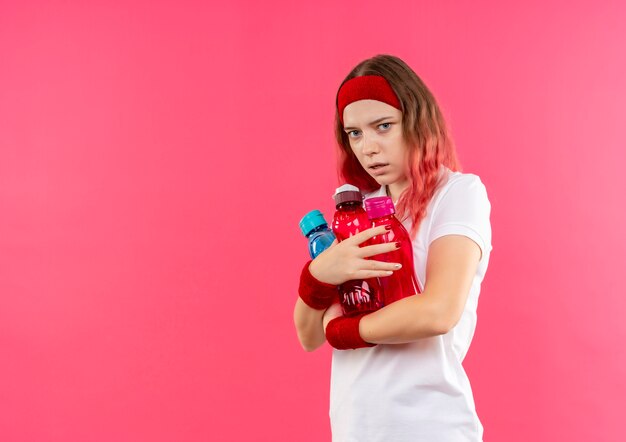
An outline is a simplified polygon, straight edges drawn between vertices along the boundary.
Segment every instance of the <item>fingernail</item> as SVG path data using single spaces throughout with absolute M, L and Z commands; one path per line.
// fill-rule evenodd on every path
M 399 269 L 403 266 L 400 264 L 396 264 L 393 266 L 397 269 Z
M 400 248 L 401 246 L 401 242 L 397 242 L 395 243 L 396 247 L 396 248 Z
M 390 276 L 391 275 L 393 274 L 393 271 L 387 271 L 386 274 Z
M 387 230 L 391 230 L 392 228 L 392 226 L 390 225 L 385 225 L 385 229 Z

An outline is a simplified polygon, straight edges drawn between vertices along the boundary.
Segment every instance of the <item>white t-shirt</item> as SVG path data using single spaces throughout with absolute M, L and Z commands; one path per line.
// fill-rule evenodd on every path
M 482 441 L 483 427 L 476 413 L 471 387 L 462 364 L 472 339 L 476 324 L 476 312 L 481 283 L 486 272 L 491 250 L 490 204 L 485 187 L 478 176 L 451 171 L 442 166 L 443 181 L 431 200 L 416 237 L 412 242 L 416 275 L 423 290 L 428 249 L 431 242 L 444 235 L 459 234 L 469 237 L 480 246 L 482 254 L 461 319 L 455 327 L 444 335 L 421 339 L 412 343 L 383 345 L 353 350 L 333 350 L 330 401 L 330 418 L 334 442 L 401 442 L 405 441 L 448 442 Z M 366 195 L 366 198 L 386 195 L 386 187 L 382 186 L 379 190 Z M 402 222 L 410 233 L 411 219 Z

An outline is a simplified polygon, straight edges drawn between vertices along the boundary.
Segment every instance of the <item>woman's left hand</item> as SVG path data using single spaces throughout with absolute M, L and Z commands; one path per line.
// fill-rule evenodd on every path
M 326 328 L 329 322 L 334 319 L 342 316 L 343 314 L 341 307 L 339 303 L 334 303 L 328 308 L 324 314 L 323 319 L 323 326 L 324 332 L 326 332 Z

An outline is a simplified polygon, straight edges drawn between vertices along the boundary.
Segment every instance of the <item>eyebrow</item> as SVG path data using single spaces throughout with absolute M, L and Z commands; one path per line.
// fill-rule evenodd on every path
M 380 118 L 373 121 L 368 124 L 371 126 L 373 126 L 379 123 L 384 120 L 394 118 L 391 116 L 387 116 Z M 357 129 L 359 128 L 351 127 L 344 127 L 344 131 Z

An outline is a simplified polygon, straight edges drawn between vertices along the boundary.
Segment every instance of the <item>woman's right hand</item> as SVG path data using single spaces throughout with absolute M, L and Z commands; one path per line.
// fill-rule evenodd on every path
M 398 249 L 395 243 L 385 243 L 360 247 L 360 245 L 375 236 L 387 233 L 385 226 L 378 226 L 363 231 L 339 243 L 335 240 L 332 245 L 313 260 L 309 267 L 310 274 L 321 282 L 334 285 L 339 285 L 350 280 L 354 280 L 390 276 L 394 270 L 399 270 L 401 266 L 399 263 L 389 263 L 365 258 L 384 253 L 390 252 Z

